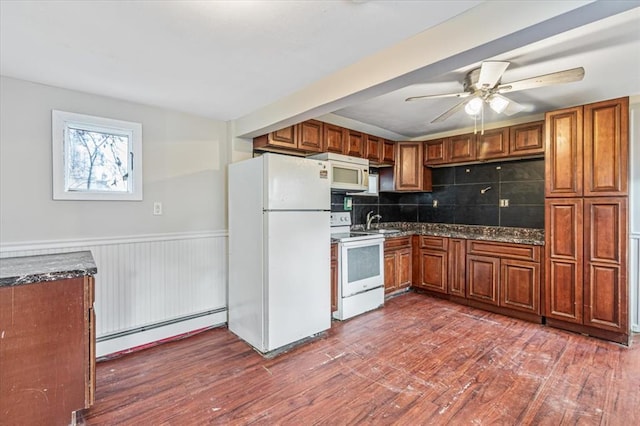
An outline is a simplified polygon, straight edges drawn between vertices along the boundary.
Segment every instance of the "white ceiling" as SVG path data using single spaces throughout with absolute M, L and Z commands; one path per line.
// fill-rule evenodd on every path
M 177 110 L 225 121 L 260 118 L 250 131 L 262 130 L 302 117 L 331 112 L 336 120 L 347 120 L 367 131 L 387 137 L 411 138 L 470 126 L 469 118 L 460 113 L 435 127 L 428 122 L 457 102 L 451 99 L 404 103 L 407 96 L 461 91 L 464 74 L 487 58 L 511 61 L 502 81 L 507 82 L 578 66 L 586 68 L 584 81 L 508 95 L 531 108 L 522 115 L 539 114 L 545 110 L 626 95 L 640 94 L 640 1 L 597 2 L 581 1 L 546 3 L 545 8 L 563 10 L 558 19 L 522 24 L 521 31 L 488 43 L 479 36 L 517 19 L 506 11 L 514 9 L 515 2 L 449 1 L 106 1 L 0 1 L 0 75 Z M 458 27 L 457 32 L 468 40 L 478 37 L 478 45 L 461 54 L 452 47 L 449 60 L 422 63 L 408 72 L 388 58 L 402 60 L 402 44 L 439 28 L 452 28 L 464 18 L 491 10 L 476 28 Z M 388 82 L 355 91 L 346 86 L 357 86 L 359 77 L 340 80 L 341 73 L 377 56 L 381 51 L 391 54 L 380 68 L 397 68 L 396 74 L 387 72 Z M 335 102 L 307 103 L 281 108 L 283 101 L 305 95 L 310 87 L 322 88 L 321 82 L 331 82 L 331 90 L 340 93 Z M 433 39 L 424 54 L 454 46 L 454 39 Z M 361 74 L 364 82 L 379 70 Z M 503 118 L 486 116 L 488 123 Z M 506 10 L 503 17 L 494 10 Z M 478 56 L 489 51 L 491 56 Z

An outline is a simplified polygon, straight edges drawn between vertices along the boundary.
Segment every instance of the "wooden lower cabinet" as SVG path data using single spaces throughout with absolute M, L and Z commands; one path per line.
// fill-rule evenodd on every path
M 332 243 L 330 251 L 331 283 L 331 313 L 337 311 L 338 307 L 338 283 L 339 279 L 338 272 L 338 243 Z
M 412 260 L 411 237 L 396 237 L 385 239 L 384 260 L 384 279 L 385 295 L 393 292 L 407 288 L 411 285 L 412 277 Z
M 448 267 L 447 268 L 448 261 L 446 252 L 427 249 L 422 249 L 419 256 L 420 280 L 416 285 L 422 288 L 442 293 L 448 293 L 447 279 Z
M 448 244 L 448 276 L 449 294 L 460 297 L 466 297 L 466 240 L 462 239 L 450 238 Z
M 436 292 L 444 294 L 448 294 L 448 257 L 447 250 L 449 238 L 445 237 L 429 236 L 415 236 L 413 244 L 413 258 L 414 260 L 412 285 L 417 288 Z
M 499 279 L 500 259 L 496 257 L 469 255 L 467 257 L 467 267 L 468 287 L 467 298 L 498 306 L 499 304 Z
M 538 314 L 540 313 L 540 284 L 541 278 L 540 267 L 540 263 L 509 259 L 501 259 L 500 282 L 500 306 L 507 308 Z
M 540 297 L 541 285 L 541 247 L 533 245 L 467 240 L 467 299 L 506 309 L 522 312 L 527 315 L 529 319 L 540 319 L 541 311 Z
M 2 328 L 2 342 L 0 346 L 0 424 L 70 424 L 73 412 L 90 407 L 94 403 L 95 387 L 95 315 L 93 310 L 94 298 L 94 280 L 92 276 L 81 277 L 0 287 L 0 324 Z
M 547 256 L 545 287 L 546 302 L 545 313 L 550 325 L 596 336 L 626 344 L 629 338 L 627 263 L 627 197 L 576 197 L 561 199 L 547 198 L 546 203 L 547 227 L 545 232 Z

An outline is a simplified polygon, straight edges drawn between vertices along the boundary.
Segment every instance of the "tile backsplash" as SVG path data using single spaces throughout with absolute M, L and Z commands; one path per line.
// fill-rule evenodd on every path
M 377 196 L 353 196 L 352 220 L 354 224 L 364 224 L 369 210 L 382 216 L 381 222 L 423 222 L 531 228 L 544 229 L 544 159 L 522 160 L 440 168 L 433 168 L 433 192 L 398 193 L 392 192 L 381 193 Z M 344 194 L 332 193 L 332 211 L 344 211 Z M 500 199 L 508 200 L 508 206 L 500 207 Z

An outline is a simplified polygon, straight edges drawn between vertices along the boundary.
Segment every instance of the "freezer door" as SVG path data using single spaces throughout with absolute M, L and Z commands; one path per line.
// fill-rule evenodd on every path
M 330 210 L 330 172 L 328 163 L 323 161 L 277 154 L 268 153 L 263 155 L 265 163 L 265 189 L 264 193 L 265 197 L 264 205 L 266 210 Z
M 329 212 L 316 211 L 302 212 L 278 211 L 265 213 L 265 228 L 267 232 L 267 287 L 267 350 L 271 351 L 328 329 L 331 324 L 330 297 L 330 241 Z

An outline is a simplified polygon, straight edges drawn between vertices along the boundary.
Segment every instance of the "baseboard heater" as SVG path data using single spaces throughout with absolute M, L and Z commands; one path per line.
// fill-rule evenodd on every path
M 173 340 L 205 329 L 223 325 L 227 322 L 227 307 L 222 307 L 175 318 L 141 326 L 101 336 L 96 338 L 96 357 L 109 359 L 123 353 L 127 353 L 142 349 L 164 341 Z

